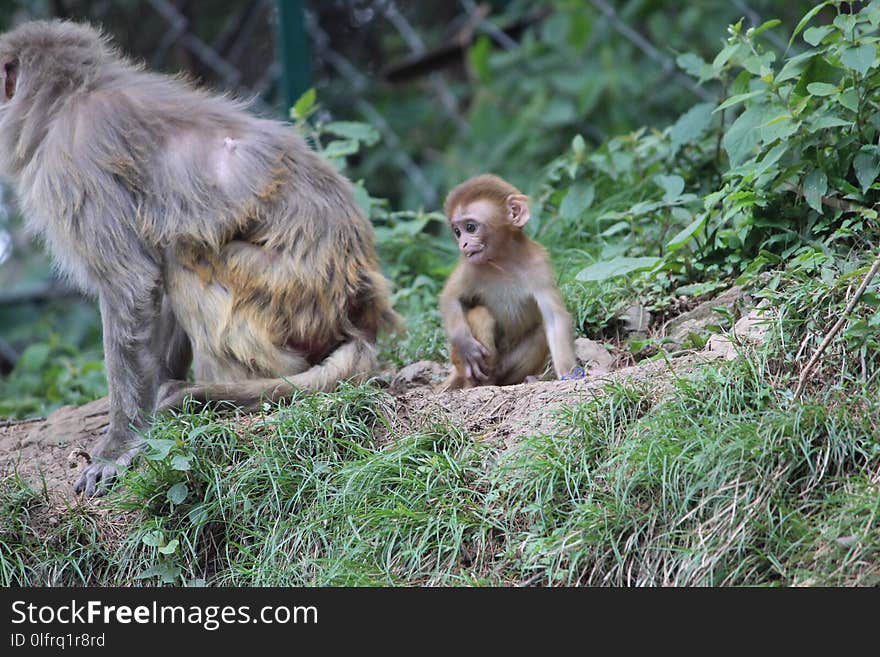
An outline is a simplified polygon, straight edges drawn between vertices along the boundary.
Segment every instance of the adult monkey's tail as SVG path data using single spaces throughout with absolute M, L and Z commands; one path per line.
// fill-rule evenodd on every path
M 233 383 L 190 383 L 175 381 L 164 384 L 160 390 L 157 411 L 180 408 L 188 397 L 201 404 L 212 401 L 229 401 L 247 410 L 257 410 L 262 402 L 273 403 L 291 396 L 298 390 L 332 391 L 341 380 L 361 382 L 367 379 L 377 368 L 376 346 L 366 340 L 355 338 L 341 344 L 325 359 L 304 372 L 283 378 L 272 378 L 250 379 Z

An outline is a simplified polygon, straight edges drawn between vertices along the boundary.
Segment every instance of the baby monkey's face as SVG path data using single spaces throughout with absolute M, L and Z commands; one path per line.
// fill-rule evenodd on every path
M 468 263 L 476 265 L 485 263 L 496 255 L 494 251 L 500 240 L 495 237 L 500 237 L 499 232 L 507 230 L 503 215 L 504 209 L 496 206 L 492 201 L 485 199 L 480 199 L 453 209 L 449 219 L 450 227 L 456 239 L 459 250 Z

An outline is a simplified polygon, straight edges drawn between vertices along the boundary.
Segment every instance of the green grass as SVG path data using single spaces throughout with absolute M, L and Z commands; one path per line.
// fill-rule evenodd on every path
M 107 543 L 114 541 L 119 523 L 100 523 L 97 517 L 81 506 L 60 507 L 56 504 L 50 504 L 45 492 L 36 492 L 14 473 L 0 480 L 0 586 L 20 585 L 35 586 L 88 585 L 93 586 L 113 583 L 113 557 Z
M 834 395 L 790 405 L 755 367 L 741 364 L 705 371 L 696 381 L 679 381 L 672 395 L 642 415 L 632 391 L 620 388 L 601 400 L 573 410 L 566 419 L 580 447 L 565 458 L 545 458 L 556 450 L 572 451 L 572 445 L 545 437 L 527 441 L 519 467 L 524 479 L 507 481 L 520 509 L 526 568 L 544 569 L 548 581 L 569 584 L 658 585 L 789 585 L 807 581 L 818 583 L 877 583 L 880 573 L 864 561 L 880 547 L 880 522 L 876 517 L 878 485 L 868 483 L 880 464 L 880 438 L 874 426 L 880 417 L 880 406 L 872 393 Z M 811 555 L 826 553 L 837 537 L 834 525 L 852 525 L 853 508 L 860 509 L 859 541 L 848 545 L 854 553 L 847 564 L 828 559 L 820 564 Z M 538 494 L 532 507 L 525 504 L 523 483 Z M 531 452 L 543 454 L 545 459 L 533 459 Z
M 386 445 L 377 444 L 373 430 L 384 423 L 385 394 L 373 388 L 360 387 L 329 394 L 302 395 L 255 423 L 246 432 L 236 433 L 210 413 L 165 420 L 153 430 L 153 441 L 175 440 L 171 452 L 128 477 L 128 491 L 117 498 L 122 507 L 144 509 L 143 518 L 125 549 L 127 562 L 147 564 L 146 573 L 177 583 L 196 580 L 226 585 L 380 585 L 384 584 L 470 582 L 483 560 L 491 526 L 483 514 L 486 505 L 477 483 L 484 474 L 484 450 L 450 427 L 439 427 L 395 439 Z M 168 491 L 183 481 L 187 487 L 188 497 L 177 506 L 168 501 Z M 190 471 L 176 470 L 172 464 L 176 455 L 192 459 Z M 143 539 L 161 531 L 160 546 L 145 546 Z M 176 541 L 174 552 L 164 556 L 159 549 Z
M 252 417 L 225 409 L 191 409 L 158 419 L 148 436 L 145 456 L 101 505 L 62 506 L 45 492 L 32 490 L 14 474 L 0 480 L 0 585 L 593 585 L 880 585 L 880 401 L 875 391 L 880 365 L 880 283 L 874 281 L 814 370 L 803 399 L 791 399 L 796 376 L 842 312 L 874 258 L 877 241 L 877 76 L 852 58 L 859 42 L 873 49 L 874 9 L 862 13 L 841 15 L 817 44 L 807 41 L 821 66 L 792 67 L 799 48 L 772 59 L 760 31 L 732 26 L 720 57 L 678 59 L 684 70 L 714 79 L 727 97 L 752 92 L 708 123 L 690 110 L 671 126 L 619 135 L 594 148 L 576 133 L 579 121 L 564 119 L 550 163 L 511 145 L 534 142 L 529 122 L 546 120 L 541 92 L 513 132 L 500 123 L 491 92 L 469 110 L 473 130 L 461 133 L 472 148 L 510 154 L 506 166 L 529 184 L 534 216 L 528 232 L 550 251 L 562 295 L 579 334 L 614 343 L 637 358 L 657 351 L 657 329 L 681 310 L 735 280 L 773 308 L 770 341 L 757 356 L 745 350 L 737 362 L 710 364 L 658 394 L 656 383 L 610 385 L 600 397 L 565 410 L 550 434 L 521 436 L 510 450 L 484 444 L 440 419 L 411 431 L 391 425 L 391 398 L 375 386 L 346 387 L 332 394 L 303 394 Z M 0 329 L 14 347 L 28 345 L 11 376 L 0 381 L 0 418 L 45 414 L 61 404 L 85 402 L 106 393 L 95 307 L 65 303 L 51 310 L 23 305 L 9 308 Z M 380 357 L 388 367 L 449 357 L 436 299 L 457 258 L 443 215 L 418 211 L 392 212 L 383 199 L 371 199 L 380 257 L 394 286 L 394 307 L 407 318 L 407 332 L 380 338 Z M 474 50 L 482 86 L 492 92 L 523 82 L 516 52 L 497 62 Z M 653 313 L 648 338 L 627 339 L 619 330 L 619 313 L 634 303 Z M 610 264 L 631 256 L 663 257 L 649 272 L 610 276 Z M 525 48 L 571 47 L 570 37 L 524 41 Z M 605 262 L 601 280 L 578 280 L 579 271 Z M 320 143 L 321 124 L 301 121 L 300 126 Z M 541 57 L 542 79 L 554 81 L 553 62 Z M 435 158 L 437 166 L 456 157 L 455 148 Z M 813 82 L 824 82 L 827 93 L 810 92 Z M 779 111 L 769 124 L 760 108 Z
M 212 410 L 163 418 L 151 434 L 149 455 L 111 496 L 108 504 L 127 513 L 116 542 L 106 540 L 107 526 L 85 507 L 70 509 L 55 526 L 32 520 L 45 511 L 45 499 L 11 478 L 0 489 L 0 575 L 4 584 L 147 583 L 233 585 L 509 585 L 521 583 L 580 585 L 875 585 L 879 583 L 880 525 L 880 402 L 869 388 L 829 389 L 793 404 L 761 358 L 704 367 L 692 377 L 680 379 L 657 402 L 649 389 L 617 384 L 592 401 L 565 410 L 554 434 L 525 437 L 515 449 L 502 452 L 477 442 L 453 426 L 436 424 L 402 435 L 385 421 L 389 397 L 371 386 L 351 387 L 333 394 L 305 394 L 246 423 Z

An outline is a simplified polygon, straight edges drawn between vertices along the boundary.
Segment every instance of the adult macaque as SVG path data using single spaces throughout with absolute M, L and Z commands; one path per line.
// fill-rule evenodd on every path
M 533 380 L 542 373 L 551 354 L 556 376 L 567 375 L 575 365 L 571 320 L 557 287 L 546 250 L 523 233 L 522 229 L 530 217 L 528 199 L 509 183 L 494 175 L 480 175 L 452 189 L 445 203 L 446 214 L 461 253 L 460 262 L 448 280 L 440 297 L 440 310 L 451 345 L 451 357 L 454 367 L 444 385 L 448 389 L 490 384 L 507 385 Z
M 363 378 L 374 370 L 376 333 L 397 323 L 377 261 L 372 228 L 355 204 L 349 182 L 319 158 L 287 124 L 250 116 L 242 103 L 201 91 L 180 79 L 151 73 L 120 55 L 99 32 L 87 25 L 57 21 L 28 23 L 0 36 L 0 172 L 13 180 L 30 226 L 45 239 L 61 272 L 99 299 L 110 401 L 110 423 L 74 488 L 93 496 L 129 464 L 140 447 L 138 433 L 155 410 L 178 406 L 187 395 L 200 400 L 229 400 L 248 408 L 289 395 L 297 388 L 330 390 L 342 378 Z M 183 382 L 193 359 L 196 384 Z

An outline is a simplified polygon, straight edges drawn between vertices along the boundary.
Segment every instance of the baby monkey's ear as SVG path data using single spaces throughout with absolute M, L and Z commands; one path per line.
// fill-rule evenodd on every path
M 521 228 L 530 220 L 530 211 L 528 203 L 528 199 L 525 195 L 519 194 L 510 194 L 506 200 L 507 220 L 513 227 Z

